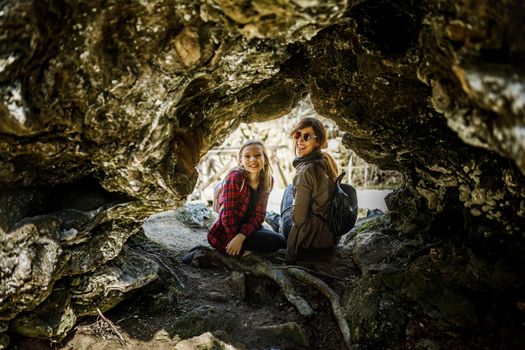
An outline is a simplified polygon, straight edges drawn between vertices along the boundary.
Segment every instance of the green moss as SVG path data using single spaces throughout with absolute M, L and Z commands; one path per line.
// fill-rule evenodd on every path
M 386 227 L 390 222 L 390 218 L 388 214 L 384 214 L 386 215 L 382 215 L 369 219 L 364 218 L 362 223 L 356 226 L 355 230 L 356 234 L 362 233 L 368 231 L 377 231 L 381 229 Z

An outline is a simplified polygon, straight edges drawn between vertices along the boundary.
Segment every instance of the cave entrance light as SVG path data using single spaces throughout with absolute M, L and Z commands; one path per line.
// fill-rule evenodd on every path
M 237 157 L 240 146 L 246 141 L 252 139 L 261 140 L 266 146 L 272 169 L 275 182 L 268 204 L 268 211 L 279 211 L 279 206 L 283 191 L 292 181 L 294 173 L 292 162 L 295 156 L 289 134 L 295 124 L 301 119 L 308 116 L 312 116 L 322 120 L 327 129 L 329 137 L 329 143 L 327 151 L 334 157 L 340 171 L 346 171 L 347 175 L 343 181 L 351 184 L 357 189 L 361 208 L 376 209 L 386 209 L 383 198 L 402 183 L 402 175 L 397 171 L 384 171 L 373 164 L 369 164 L 358 156 L 355 152 L 344 147 L 342 143 L 343 133 L 333 121 L 318 115 L 315 111 L 309 99 L 305 99 L 289 114 L 277 119 L 265 122 L 243 123 L 218 147 L 213 148 L 202 158 L 197 167 L 199 176 L 194 191 L 188 200 L 203 202 L 211 206 L 213 195 L 213 186 L 224 178 L 229 169 L 237 165 Z

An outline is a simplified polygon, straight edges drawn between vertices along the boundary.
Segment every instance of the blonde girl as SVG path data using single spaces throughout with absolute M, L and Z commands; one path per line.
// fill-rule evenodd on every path
M 272 252 L 285 247 L 284 236 L 269 229 L 263 228 L 262 224 L 265 218 L 267 204 L 269 195 L 273 185 L 273 179 L 271 173 L 271 169 L 265 146 L 261 141 L 251 140 L 244 143 L 239 150 L 238 159 L 239 165 L 230 171 L 224 180 L 221 201 L 222 208 L 217 221 L 208 232 L 208 241 L 212 247 L 233 256 L 239 255 L 245 251 Z

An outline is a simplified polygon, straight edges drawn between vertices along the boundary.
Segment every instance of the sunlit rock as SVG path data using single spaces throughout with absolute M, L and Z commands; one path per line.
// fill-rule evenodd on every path
M 76 275 L 92 271 L 118 256 L 126 239 L 138 230 L 136 222 L 137 218 L 126 218 L 126 204 L 115 205 L 118 199 L 88 181 L 76 188 L 71 185 L 44 189 L 4 190 L 1 194 L 0 210 L 4 213 L 0 235 L 0 264 L 2 271 L 0 289 L 0 320 L 9 321 L 21 312 L 33 310 L 43 302 L 53 292 L 54 284 L 64 276 Z M 56 313 L 58 319 L 50 319 L 41 327 L 36 325 L 24 326 L 36 322 L 41 316 L 27 315 L 15 322 L 23 334 L 30 334 L 33 327 L 35 336 L 42 337 L 48 335 L 54 338 L 63 337 L 70 330 L 75 318 L 71 316 L 66 309 Z M 67 284 L 61 284 L 60 289 L 68 288 Z M 64 322 L 69 323 L 67 327 L 60 325 Z M 56 326 L 48 324 L 57 321 Z M 63 315 L 63 320 L 57 315 Z M 59 209 L 64 206 L 68 209 Z
M 183 223 L 188 227 L 201 228 L 205 229 L 209 229 L 215 221 L 217 217 L 206 205 L 198 203 L 187 203 L 182 207 L 175 209 L 174 215 L 179 221 Z
M 127 247 L 125 247 L 119 256 L 95 271 L 91 273 L 82 275 L 76 278 L 71 282 L 72 290 L 72 308 L 78 316 L 91 315 L 97 315 L 97 309 L 105 311 L 115 306 L 126 297 L 126 293 L 139 289 L 158 279 L 159 267 L 156 262 Z

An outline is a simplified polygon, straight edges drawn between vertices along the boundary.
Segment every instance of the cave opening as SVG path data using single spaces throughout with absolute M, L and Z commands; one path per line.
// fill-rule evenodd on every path
M 403 181 L 403 176 L 400 172 L 391 170 L 384 170 L 376 165 L 367 162 L 356 153 L 343 145 L 343 133 L 335 122 L 318 114 L 315 109 L 308 95 L 289 113 L 279 118 L 267 121 L 243 123 L 224 140 L 220 146 L 212 148 L 201 159 L 196 168 L 199 175 L 193 193 L 187 197 L 189 202 L 201 202 L 211 207 L 213 196 L 213 189 L 215 184 L 223 179 L 224 175 L 232 168 L 238 164 L 238 151 L 244 141 L 256 139 L 262 141 L 266 146 L 270 160 L 275 184 L 270 196 L 267 212 L 279 212 L 281 198 L 285 188 L 292 182 L 294 171 L 292 161 L 295 157 L 292 146 L 292 142 L 289 134 L 295 124 L 301 119 L 307 117 L 314 117 L 322 121 L 327 130 L 329 141 L 326 151 L 334 157 L 340 173 L 345 172 L 344 182 L 349 183 L 357 189 L 360 212 L 359 216 L 366 216 L 367 212 L 375 210 L 387 211 L 384 197 L 401 185 Z

